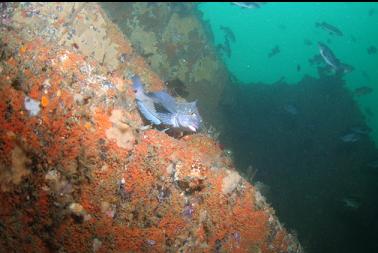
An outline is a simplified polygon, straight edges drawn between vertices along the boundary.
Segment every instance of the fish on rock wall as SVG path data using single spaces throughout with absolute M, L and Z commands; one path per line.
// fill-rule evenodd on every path
M 134 54 L 130 43 L 109 20 L 96 3 L 5 3 L 1 5 L 0 66 L 0 248 L 6 252 L 303 252 L 299 242 L 280 223 L 262 195 L 235 171 L 232 162 L 220 147 L 219 143 L 204 132 L 188 133 L 178 139 L 155 127 L 149 128 L 137 108 L 135 95 L 132 85 L 132 76 L 137 75 L 153 90 L 161 90 L 163 82 L 149 67 L 141 56 Z M 133 56 L 125 61 L 125 55 Z M 188 129 L 198 126 L 189 124 Z

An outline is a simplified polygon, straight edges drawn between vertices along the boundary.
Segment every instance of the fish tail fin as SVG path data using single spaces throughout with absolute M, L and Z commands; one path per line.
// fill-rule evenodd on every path
M 340 67 L 340 68 L 343 74 L 344 73 L 349 73 L 353 71 L 354 69 L 354 67 L 350 65 L 342 63 Z
M 134 75 L 132 78 L 133 85 L 133 89 L 136 93 L 140 93 L 143 92 L 143 86 L 141 81 L 139 77 L 140 76 Z

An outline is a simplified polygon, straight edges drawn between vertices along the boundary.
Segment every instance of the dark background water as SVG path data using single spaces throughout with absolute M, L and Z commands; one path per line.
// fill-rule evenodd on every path
M 378 154 L 373 142 L 368 135 L 362 134 L 357 142 L 345 142 L 340 138 L 350 132 L 353 127 L 366 127 L 363 116 L 341 78 L 336 76 L 322 76 L 318 78 L 306 77 L 296 85 L 290 85 L 280 82 L 273 85 L 256 84 L 250 85 L 235 85 L 232 91 L 227 92 L 228 97 L 231 93 L 235 98 L 232 102 L 223 104 L 222 108 L 226 129 L 219 139 L 233 152 L 235 164 L 245 175 L 254 175 L 252 182 L 262 181 L 265 185 L 264 193 L 275 209 L 279 218 L 287 228 L 295 230 L 307 252 L 378 252 L 378 223 L 376 217 L 378 210 L 378 169 L 370 163 L 377 160 Z
M 352 91 L 361 87 L 368 87 L 372 89 L 371 93 L 354 97 L 363 114 L 367 117 L 367 122 L 372 129 L 371 137 L 378 143 L 378 75 L 377 67 L 378 61 L 378 3 L 338 3 L 295 3 L 266 3 L 255 9 L 244 9 L 230 3 L 201 3 L 198 7 L 202 14 L 202 18 L 205 22 L 210 24 L 214 44 L 219 48 L 218 52 L 228 69 L 240 83 L 248 85 L 255 83 L 271 84 L 283 78 L 290 84 L 298 83 L 305 76 L 319 77 L 316 66 L 312 60 L 315 55 L 319 55 L 318 42 L 326 43 L 342 62 L 353 65 L 354 70 L 344 77 L 346 88 Z M 336 33 L 319 24 L 325 23 L 338 29 L 341 33 Z
M 233 152 L 234 161 L 238 169 L 255 184 L 263 185 L 262 190 L 286 227 L 296 232 L 306 251 L 311 253 L 324 252 L 378 252 L 378 153 L 376 147 L 378 125 L 377 116 L 378 55 L 372 50 L 378 46 L 378 20 L 376 12 L 378 5 L 374 3 L 267 3 L 256 9 L 243 9 L 229 3 L 203 3 L 199 7 L 203 14 L 202 19 L 210 25 L 214 44 L 230 72 L 231 80 L 225 90 L 220 108 L 222 112 L 224 129 L 219 140 Z M 319 52 L 317 41 L 325 42 L 340 60 L 352 65 L 355 69 L 350 73 L 341 76 L 326 70 L 324 62 L 313 62 Z M 325 22 L 340 29 L 341 36 L 320 28 L 315 24 Z M 358 87 L 367 87 L 363 93 L 356 92 Z

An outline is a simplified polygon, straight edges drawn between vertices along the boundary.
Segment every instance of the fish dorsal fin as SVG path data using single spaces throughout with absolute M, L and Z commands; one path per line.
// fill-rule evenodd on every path
M 175 113 L 176 111 L 176 103 L 175 99 L 166 92 L 164 91 L 158 91 L 160 92 L 149 93 L 149 96 L 154 99 L 155 104 L 156 103 L 160 103 L 166 109 L 172 113 Z
M 138 93 L 138 94 L 143 93 L 143 85 L 141 81 L 139 76 L 135 75 L 132 78 L 133 86 L 133 90 Z
M 177 104 L 176 104 L 178 109 L 176 110 L 181 111 L 192 111 L 197 110 L 196 101 L 191 102 L 179 101 L 181 102 L 177 102 Z

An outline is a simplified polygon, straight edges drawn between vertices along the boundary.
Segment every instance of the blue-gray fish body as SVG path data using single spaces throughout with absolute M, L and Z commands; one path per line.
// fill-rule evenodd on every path
M 339 29 L 333 25 L 330 24 L 325 22 L 317 22 L 316 25 L 316 27 L 319 27 L 326 31 L 327 31 L 331 34 L 334 34 L 338 36 L 343 36 L 343 32 Z
M 298 114 L 298 110 L 296 106 L 292 104 L 288 104 L 284 106 L 284 110 L 288 113 L 292 115 L 296 115 Z
M 330 48 L 326 45 L 320 42 L 318 42 L 319 49 L 321 57 L 323 58 L 327 65 L 329 65 L 334 71 L 338 72 L 347 73 L 352 71 L 353 69 L 353 67 L 349 65 L 342 63 L 334 54 Z
M 340 137 L 341 140 L 346 143 L 354 143 L 360 140 L 360 136 L 358 134 L 354 133 L 350 133 L 346 134 Z
M 326 63 L 334 69 L 336 70 L 339 68 L 340 64 L 340 62 L 336 57 L 329 47 L 324 44 L 320 42 L 318 43 L 320 54 Z
M 261 2 L 233 2 L 231 3 L 242 8 L 249 9 L 251 9 L 260 8 L 263 3 Z
M 136 92 L 136 102 L 139 110 L 144 117 L 155 125 L 165 125 L 171 128 L 195 132 L 199 129 L 202 121 L 197 108 L 196 102 L 179 102 L 165 91 L 153 92 L 145 92 L 140 79 L 137 75 L 132 78 L 134 91 Z

